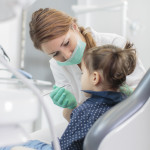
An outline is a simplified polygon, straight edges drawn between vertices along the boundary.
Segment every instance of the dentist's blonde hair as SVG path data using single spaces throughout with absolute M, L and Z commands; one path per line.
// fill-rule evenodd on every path
M 31 21 L 29 25 L 30 27 L 30 35 L 35 47 L 36 48 L 42 50 L 41 48 L 41 44 L 48 41 L 55 39 L 67 33 L 69 30 L 73 22 L 77 24 L 77 20 L 74 18 L 61 11 L 59 11 L 55 9 L 46 8 L 44 9 L 41 8 L 33 13 Z M 82 27 L 78 27 L 81 33 L 85 38 L 86 42 L 86 49 L 96 46 L 94 39 L 92 37 L 90 32 L 86 32 L 86 31 L 87 30 Z

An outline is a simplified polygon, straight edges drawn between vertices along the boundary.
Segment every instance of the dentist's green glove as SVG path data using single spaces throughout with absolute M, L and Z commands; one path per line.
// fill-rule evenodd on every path
M 53 103 L 61 107 L 65 108 L 74 109 L 77 105 L 76 99 L 75 98 L 73 94 L 69 91 L 62 87 L 58 87 L 54 85 L 53 88 L 53 90 L 50 94 L 50 96 L 53 101 Z
M 130 96 L 133 92 L 134 90 L 126 84 L 120 87 L 120 92 L 124 93 L 126 96 Z

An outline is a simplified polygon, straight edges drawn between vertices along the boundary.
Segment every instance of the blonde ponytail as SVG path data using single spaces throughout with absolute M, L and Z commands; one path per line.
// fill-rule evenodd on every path
M 83 27 L 79 27 L 81 33 L 84 37 L 86 41 L 86 49 L 88 49 L 96 46 L 96 43 L 93 38 L 88 28 L 86 29 Z

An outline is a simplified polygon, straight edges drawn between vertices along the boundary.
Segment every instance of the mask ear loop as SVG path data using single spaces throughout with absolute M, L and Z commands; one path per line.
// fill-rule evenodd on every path
M 76 48 L 80 40 L 81 41 L 82 41 L 79 35 L 78 34 L 80 33 L 77 34 L 75 29 L 74 28 L 72 24 L 71 23 L 70 27 L 74 32 L 75 33 L 76 41 Z M 78 30 L 77 31 L 81 33 L 79 27 L 78 29 L 78 25 L 77 28 Z M 88 33 L 90 30 L 89 28 Z
M 76 31 L 71 23 L 70 27 L 74 32 L 75 33 L 76 41 L 76 47 L 77 45 L 79 40 L 81 40 L 75 31 Z M 78 27 L 78 30 L 80 33 L 79 29 Z

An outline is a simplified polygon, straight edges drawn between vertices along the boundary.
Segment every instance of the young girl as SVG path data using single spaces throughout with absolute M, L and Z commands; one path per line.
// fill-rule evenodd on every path
M 73 110 L 71 114 L 71 118 L 70 122 L 61 138 L 59 139 L 60 145 L 62 150 L 83 150 L 83 144 L 85 136 L 96 120 L 115 105 L 124 100 L 127 97 L 123 93 L 119 92 L 119 87 L 123 85 L 126 80 L 126 76 L 130 74 L 134 71 L 136 64 L 136 53 L 131 44 L 127 43 L 124 49 L 111 45 L 106 45 L 92 48 L 85 51 L 83 57 L 81 65 L 82 74 L 81 77 L 81 82 L 82 90 L 89 98 L 83 103 L 78 107 Z M 39 150 L 49 150 L 53 149 L 52 145 L 46 144 L 37 140 L 35 141 L 30 141 L 23 146 L 33 148 Z M 4 149 L 7 150 L 9 149 Z

